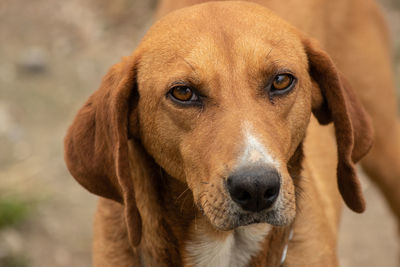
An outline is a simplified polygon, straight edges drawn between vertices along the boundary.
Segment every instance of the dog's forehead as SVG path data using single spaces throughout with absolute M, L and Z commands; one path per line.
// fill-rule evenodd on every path
M 178 44 L 180 49 L 191 48 L 190 44 L 194 45 L 200 40 L 210 40 L 219 45 L 223 44 L 230 46 L 234 42 L 247 42 L 249 46 L 257 40 L 261 40 L 272 43 L 289 43 L 293 46 L 301 46 L 300 40 L 294 27 L 289 24 L 269 10 L 257 4 L 244 2 L 228 2 L 210 2 L 181 9 L 171 13 L 154 24 L 150 29 L 143 40 L 142 45 L 146 47 L 150 46 L 157 49 L 162 48 L 161 52 L 171 47 L 175 49 Z
M 253 68 L 256 72 L 259 66 L 267 66 L 267 57 L 270 62 L 276 62 L 283 67 L 291 66 L 298 69 L 307 69 L 307 62 L 303 47 L 297 30 L 269 10 L 256 4 L 243 2 L 211 2 L 182 9 L 171 13 L 156 23 L 148 32 L 139 47 L 141 58 L 139 66 L 142 70 L 138 73 L 162 73 L 167 69 L 178 72 L 177 63 L 193 69 L 207 69 L 207 73 L 231 73 L 232 68 L 238 72 L 245 73 L 247 68 Z

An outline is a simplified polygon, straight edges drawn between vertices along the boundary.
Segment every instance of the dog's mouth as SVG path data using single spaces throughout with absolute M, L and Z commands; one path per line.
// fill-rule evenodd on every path
M 281 196 L 274 205 L 274 206 L 269 209 L 262 210 L 257 212 L 249 211 L 244 210 L 231 200 L 227 194 L 224 194 L 218 199 L 208 192 L 204 192 L 197 203 L 198 208 L 216 229 L 226 231 L 242 226 L 259 223 L 267 223 L 274 226 L 282 226 L 290 224 L 294 218 L 293 209 L 284 204 L 287 202 Z
M 295 189 L 292 180 L 289 175 L 283 173 L 268 165 L 253 165 L 239 168 L 238 171 L 231 172 L 229 176 L 221 180 L 217 183 L 208 183 L 201 186 L 202 192 L 198 195 L 196 203 L 198 207 L 214 227 L 220 230 L 231 230 L 238 227 L 258 223 L 267 223 L 274 226 L 282 226 L 290 224 L 295 217 L 296 209 Z

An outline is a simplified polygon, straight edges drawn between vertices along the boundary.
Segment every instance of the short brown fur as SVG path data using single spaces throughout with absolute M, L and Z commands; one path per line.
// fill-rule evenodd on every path
M 238 228 L 257 220 L 274 225 L 260 245 L 260 249 L 248 262 L 248 266 L 278 266 L 291 228 L 295 237 L 290 243 L 285 266 L 337 266 L 336 244 L 341 205 L 339 191 L 347 205 L 356 212 L 363 212 L 365 204 L 354 166 L 371 148 L 374 124 L 377 144 L 364 162 L 367 170 L 383 189 L 394 210 L 400 198 L 391 193 L 392 178 L 399 176 L 400 170 L 385 171 L 386 166 L 376 156 L 378 152 L 386 151 L 380 156 L 395 163 L 392 151 L 400 152 L 398 128 L 393 131 L 394 148 L 389 151 L 377 125 L 383 125 L 377 110 L 388 108 L 385 121 L 398 126 L 391 99 L 381 108 L 369 94 L 374 94 L 372 85 L 364 81 L 363 77 L 373 77 L 372 83 L 383 82 L 388 97 L 394 92 L 386 48 L 380 42 L 387 42 L 385 25 L 374 3 L 367 1 L 359 9 L 358 0 L 339 1 L 309 0 L 284 4 L 280 1 L 258 1 L 285 18 L 285 10 L 292 10 L 286 19 L 301 30 L 296 29 L 267 9 L 255 4 L 235 2 L 205 4 L 177 11 L 158 21 L 150 30 L 133 54 L 111 68 L 98 89 L 79 112 L 65 139 L 65 158 L 72 175 L 88 190 L 101 196 L 95 220 L 93 266 L 194 266 L 195 259 L 188 247 L 200 232 L 222 242 Z M 224 186 L 224 181 L 235 168 L 242 152 L 245 129 L 250 129 L 269 150 L 279 165 L 282 179 L 281 206 L 273 218 L 254 215 L 238 220 L 235 208 Z M 169 89 L 176 81 L 189 83 L 206 95 L 202 107 L 185 108 L 174 103 L 166 96 Z M 295 89 L 284 96 L 272 98 L 263 91 L 265 78 L 288 67 L 298 79 Z M 204 1 L 173 1 L 163 0 L 157 10 L 160 17 L 178 8 Z M 354 66 L 345 55 L 356 53 L 354 49 L 347 48 L 346 44 L 362 48 L 355 56 L 380 65 L 379 71 L 370 65 Z M 371 123 L 357 96 L 372 115 Z M 370 24 L 368 34 L 361 30 L 366 21 Z M 320 126 L 311 114 L 322 124 L 333 122 L 334 126 Z M 320 44 L 305 35 L 310 33 Z M 370 44 L 368 49 L 361 45 L 366 41 Z M 372 46 L 376 54 L 366 51 Z M 355 16 L 341 15 L 349 12 Z

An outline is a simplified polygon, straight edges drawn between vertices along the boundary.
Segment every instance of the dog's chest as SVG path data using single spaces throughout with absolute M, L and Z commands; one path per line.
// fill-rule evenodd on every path
M 223 237 L 217 237 L 205 231 L 199 230 L 195 232 L 193 239 L 186 243 L 187 260 L 191 266 L 202 267 L 212 267 L 216 266 L 221 267 L 239 267 L 246 266 L 249 262 L 252 256 L 256 255 L 261 249 L 262 242 L 272 227 L 266 224 L 257 224 L 238 228 L 227 235 Z

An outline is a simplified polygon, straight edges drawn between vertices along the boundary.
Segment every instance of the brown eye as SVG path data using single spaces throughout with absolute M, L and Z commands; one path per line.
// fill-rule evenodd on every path
M 183 101 L 187 101 L 191 100 L 192 97 L 194 93 L 193 92 L 189 87 L 183 86 L 176 86 L 178 87 L 174 87 L 171 92 L 172 96 L 178 100 Z
M 285 90 L 286 89 L 292 85 L 294 79 L 292 75 L 288 74 L 280 74 L 276 76 L 275 77 L 273 81 L 272 88 L 270 89 L 277 91 Z
M 168 94 L 172 100 L 180 104 L 190 104 L 188 105 L 195 104 L 200 104 L 200 99 L 191 87 L 185 86 L 181 85 L 183 86 L 176 86 L 171 89 Z

